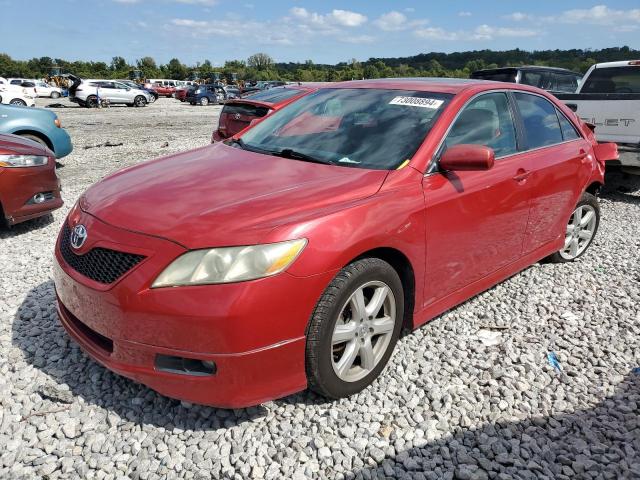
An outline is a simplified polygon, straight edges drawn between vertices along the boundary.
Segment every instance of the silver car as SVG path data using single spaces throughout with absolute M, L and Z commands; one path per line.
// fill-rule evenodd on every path
M 92 79 L 84 80 L 74 76 L 69 76 L 73 83 L 69 90 L 69 100 L 82 106 L 93 108 L 105 103 L 111 104 L 124 104 L 130 106 L 143 107 L 152 101 L 149 93 L 141 89 L 132 87 L 118 81 L 98 79 Z

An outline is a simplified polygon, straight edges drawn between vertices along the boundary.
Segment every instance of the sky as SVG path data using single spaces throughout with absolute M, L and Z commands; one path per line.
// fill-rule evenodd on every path
M 113 56 L 121 56 L 131 63 L 144 56 L 153 56 L 160 64 L 176 57 L 190 66 L 208 59 L 216 66 L 223 65 L 226 60 L 243 59 L 256 52 L 266 52 L 279 62 L 295 62 L 334 63 L 380 57 L 408 56 L 432 51 L 447 52 L 486 49 L 503 50 L 517 48 L 528 50 L 580 48 L 600 48 L 625 45 L 640 49 L 640 1 L 626 0 L 590 3 L 584 0 L 555 1 L 539 0 L 533 2 L 465 0 L 432 1 L 426 0 L 369 1 L 301 0 L 77 0 L 0 0 L 0 8 L 4 18 L 0 23 L 0 51 L 18 59 L 46 56 L 71 60 L 110 61 Z

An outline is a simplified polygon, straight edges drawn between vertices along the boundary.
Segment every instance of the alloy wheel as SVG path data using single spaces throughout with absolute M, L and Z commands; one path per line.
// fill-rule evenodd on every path
M 566 260 L 573 260 L 582 254 L 587 248 L 593 239 L 597 226 L 597 215 L 595 209 L 590 205 L 584 204 L 577 207 L 570 219 L 566 229 L 564 248 L 559 252 L 562 258 Z
M 335 374 L 342 380 L 346 382 L 355 382 L 367 376 L 376 366 L 384 356 L 390 344 L 396 322 L 396 302 L 393 292 L 385 283 L 378 281 L 372 281 L 365 284 L 356 289 L 341 309 L 333 331 L 331 345 L 332 363 Z

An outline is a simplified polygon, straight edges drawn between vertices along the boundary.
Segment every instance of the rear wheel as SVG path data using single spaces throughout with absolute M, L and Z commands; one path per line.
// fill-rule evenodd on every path
M 61 96 L 59 92 L 55 91 L 53 91 L 50 96 L 52 99 L 56 99 L 60 97 Z
M 209 104 L 209 100 L 208 97 L 203 97 L 199 100 L 199 104 L 202 106 L 207 106 Z
M 89 95 L 91 96 L 88 96 L 85 102 L 86 107 L 89 108 L 97 108 L 98 106 L 98 100 L 97 96 L 93 95 Z
M 17 99 L 12 99 L 10 102 L 11 105 L 20 106 L 25 106 L 27 105 L 26 102 L 21 99 L 15 98 Z
M 135 97 L 134 101 L 134 105 L 137 107 L 143 107 L 147 104 L 147 100 L 141 95 L 139 95 Z
M 396 271 L 387 263 L 375 257 L 356 261 L 341 270 L 324 292 L 312 315 L 307 336 L 306 353 L 306 369 L 309 387 L 327 397 L 338 398 L 355 394 L 370 385 L 379 375 L 390 358 L 400 333 L 404 311 L 404 300 L 402 283 Z
M 600 208 L 596 197 L 589 193 L 585 192 L 582 196 L 571 216 L 567 225 L 565 233 L 565 242 L 563 248 L 551 256 L 550 260 L 557 263 L 571 262 L 583 255 L 591 244 L 595 236 L 599 226 L 600 216 Z

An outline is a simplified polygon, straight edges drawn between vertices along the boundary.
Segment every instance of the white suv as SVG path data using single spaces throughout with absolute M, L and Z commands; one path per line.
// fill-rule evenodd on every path
M 59 98 L 62 94 L 62 89 L 58 87 L 49 84 L 41 80 L 31 79 L 13 78 L 9 78 L 9 84 L 21 86 L 25 82 L 34 83 L 35 91 L 38 97 L 48 97 L 54 99 Z
M 30 89 L 24 88 L 20 86 L 10 84 L 8 80 L 0 76 L 0 103 L 22 106 L 34 106 L 35 102 L 34 98 L 36 94 Z
M 124 104 L 130 106 L 142 107 L 151 102 L 151 95 L 144 90 L 133 88 L 118 81 L 102 79 L 92 79 L 84 80 L 74 76 L 69 76 L 73 83 L 69 90 L 69 100 L 82 106 L 93 108 L 102 105 L 105 101 L 109 104 Z

